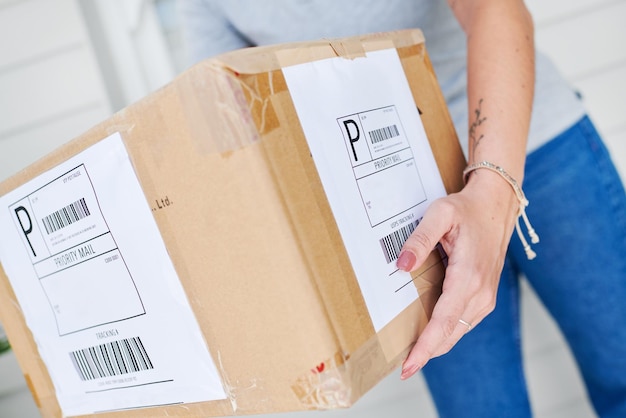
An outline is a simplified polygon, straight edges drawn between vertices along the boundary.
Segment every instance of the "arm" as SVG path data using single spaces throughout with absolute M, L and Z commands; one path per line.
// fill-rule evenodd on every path
M 470 174 L 467 184 L 462 191 L 434 202 L 425 215 L 423 220 L 405 244 L 397 267 L 409 271 L 420 266 L 437 242 L 441 242 L 449 257 L 442 293 L 435 307 L 431 318 L 403 365 L 402 379 L 408 378 L 421 368 L 432 358 L 447 353 L 469 329 L 458 320 L 464 320 L 475 326 L 494 309 L 498 285 L 508 244 L 517 218 L 519 203 L 511 186 L 498 174 L 488 170 L 476 170 Z M 447 0 L 467 36 L 468 65 L 469 147 L 469 163 L 488 161 L 502 167 L 521 184 L 523 173 L 534 86 L 534 43 L 532 20 L 522 0 Z

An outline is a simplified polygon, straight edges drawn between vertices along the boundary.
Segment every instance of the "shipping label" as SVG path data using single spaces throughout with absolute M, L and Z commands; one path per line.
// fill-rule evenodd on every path
M 116 133 L 0 198 L 0 258 L 54 385 L 64 415 L 69 416 L 116 410 L 222 399 L 226 397 L 216 368 L 146 201 L 120 135 Z
M 309 147 L 358 281 L 375 329 L 379 331 L 419 296 L 409 274 L 398 270 L 395 265 L 403 244 L 418 224 L 430 203 L 446 193 L 407 80 L 395 48 L 367 53 L 364 57 L 349 59 L 339 57 L 285 67 L 283 72 Z

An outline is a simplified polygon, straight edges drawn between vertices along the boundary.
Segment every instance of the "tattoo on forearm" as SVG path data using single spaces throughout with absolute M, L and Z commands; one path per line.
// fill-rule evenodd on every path
M 487 118 L 481 114 L 482 110 L 482 105 L 483 99 L 481 98 L 478 103 L 478 107 L 474 110 L 475 118 L 471 125 L 469 129 L 469 135 L 471 151 L 471 155 L 473 156 L 478 146 L 482 140 L 484 136 L 483 134 L 478 135 L 477 130 L 479 126 L 485 122 Z

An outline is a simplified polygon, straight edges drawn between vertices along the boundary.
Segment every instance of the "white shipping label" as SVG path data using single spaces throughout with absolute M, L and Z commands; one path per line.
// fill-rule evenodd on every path
M 419 296 L 409 274 L 398 270 L 395 265 L 402 245 L 419 222 L 430 203 L 446 193 L 398 55 L 395 49 L 368 52 L 365 57 L 349 59 L 339 57 L 285 67 L 283 72 L 306 138 L 376 331 L 380 330 Z
M 54 385 L 64 415 L 69 416 L 116 410 L 224 399 L 225 393 L 216 368 L 135 174 L 120 135 L 116 133 L 0 198 L 0 258 Z

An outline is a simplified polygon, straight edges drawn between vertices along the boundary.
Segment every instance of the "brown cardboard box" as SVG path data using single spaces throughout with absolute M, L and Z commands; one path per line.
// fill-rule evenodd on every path
M 10 223 L 0 223 L 4 253 L 0 275 L 0 316 L 36 402 L 45 418 L 92 409 L 110 417 L 215 416 L 348 407 L 400 364 L 426 322 L 440 289 L 445 264 L 438 251 L 406 282 L 421 295 L 390 320 L 374 323 L 337 219 L 328 184 L 324 185 L 317 164 L 321 158 L 308 146 L 301 109 L 297 110 L 284 67 L 332 59 L 340 63 L 361 63 L 367 53 L 389 50 L 398 56 L 410 90 L 447 193 L 460 189 L 464 160 L 419 29 L 357 37 L 246 49 L 213 58 L 191 68 L 165 87 L 121 111 L 0 185 L 1 214 Z M 83 166 L 72 159 L 114 137 L 127 153 L 130 167 L 138 187 L 127 192 L 140 208 L 127 216 L 133 220 L 124 228 L 119 215 L 108 215 L 106 192 L 114 195 L 133 181 L 110 180 L 112 192 L 94 191 L 101 211 L 105 232 L 75 246 L 49 250 L 42 260 L 34 230 L 46 228 L 54 245 L 73 236 L 62 235 L 90 213 L 81 213 L 81 203 L 41 192 L 84 179 L 115 159 L 100 147 Z M 192 357 L 186 346 L 198 345 L 209 351 L 223 399 L 188 402 L 157 397 L 106 407 L 106 397 L 119 393 L 130 399 L 145 386 L 160 386 L 177 379 L 141 380 L 159 368 L 177 367 L 178 357 Z M 160 308 L 148 299 L 151 267 L 155 263 L 157 275 L 171 267 L 176 279 L 164 288 L 176 300 L 161 305 L 189 306 L 196 323 L 180 333 L 192 343 L 177 344 L 177 332 L 187 327 L 184 321 L 173 322 L 161 317 L 163 353 L 156 353 L 155 338 L 140 338 L 125 329 L 127 322 L 148 320 Z M 123 311 L 116 292 L 100 286 L 103 280 L 80 286 L 101 270 L 117 264 L 123 258 L 136 293 L 124 293 L 129 306 L 138 300 L 137 311 Z M 344 113 L 332 122 L 345 142 L 344 158 L 356 157 L 357 138 Z M 78 402 L 62 413 L 59 396 L 74 396 L 62 380 L 69 377 L 79 386 Z M 80 260 L 90 260 L 90 273 L 69 279 L 57 272 L 77 271 Z M 159 231 L 149 239 L 131 230 L 138 224 L 152 222 Z M 54 346 L 84 334 L 84 345 L 65 348 L 56 356 Z M 355 116 L 379 117 L 382 112 L 357 102 Z M 59 211 L 30 216 L 43 198 Z M 98 258 L 110 231 L 117 252 Z M 80 302 L 57 293 L 68 287 L 84 292 Z M 401 134 L 386 125 L 377 130 L 382 141 Z M 104 393 L 104 405 L 82 407 L 96 392 Z M 35 268 L 37 281 L 17 265 L 21 257 Z M 106 353 L 122 345 L 120 360 L 106 361 Z M 38 332 L 56 321 L 51 337 Z M 105 369 L 112 363 L 124 363 L 128 369 Z M 415 214 L 395 221 L 394 227 L 409 219 L 415 225 Z M 438 173 L 422 169 L 422 179 Z M 131 261 L 133 251 L 147 260 Z M 54 321 L 36 323 L 47 314 Z M 366 83 L 359 88 L 365 91 L 377 83 Z M 25 187 L 31 180 L 43 178 L 38 184 Z M 6 254 L 14 249 L 18 255 L 9 259 Z M 396 160 L 379 161 L 380 168 Z M 117 174 L 126 168 L 106 168 Z M 137 234 L 145 240 L 133 246 Z M 162 247 L 146 247 L 162 240 Z M 180 295 L 173 282 L 182 284 Z M 387 115 L 399 110 L 390 106 Z

